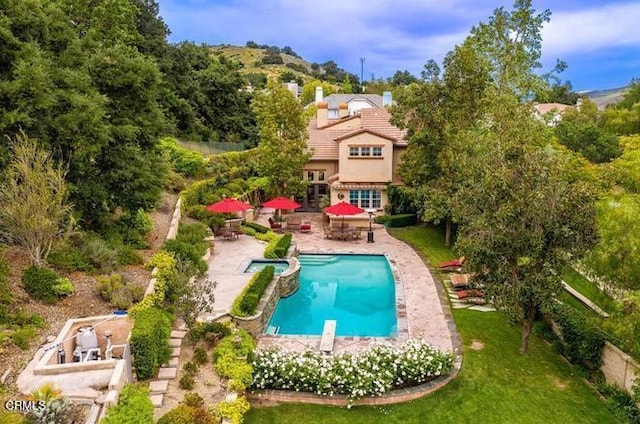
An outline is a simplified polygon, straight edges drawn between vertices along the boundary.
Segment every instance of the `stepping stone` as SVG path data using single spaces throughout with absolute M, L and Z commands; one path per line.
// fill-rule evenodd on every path
M 188 331 L 180 330 L 172 330 L 170 338 L 174 338 L 182 339 L 186 336 L 187 332 Z
M 171 338 L 169 341 L 169 346 L 173 348 L 178 348 L 181 346 L 182 340 L 183 339 L 179 339 Z
M 177 367 L 179 364 L 179 358 L 177 357 L 172 357 L 174 358 L 170 358 L 168 362 L 165 364 L 163 364 L 163 367 Z
M 149 382 L 149 389 L 152 395 L 153 394 L 163 394 L 167 392 L 168 388 L 169 380 L 158 380 L 154 381 Z
M 160 380 L 162 380 L 175 379 L 177 375 L 177 368 L 160 368 L 157 378 Z
M 463 309 L 471 307 L 469 306 L 471 305 L 467 304 L 456 302 L 457 303 L 453 303 L 452 307 L 454 308 L 452 309 Z
M 175 347 L 177 348 L 172 348 L 171 351 L 170 356 L 173 357 L 179 357 L 181 353 L 181 348 L 179 347 Z
M 157 407 L 161 407 L 163 402 L 163 394 L 152 394 L 150 396 L 152 403 L 153 406 L 157 408 Z
M 477 305 L 470 307 L 469 310 L 479 311 L 484 312 L 491 312 L 496 311 L 496 309 L 492 307 L 479 305 Z

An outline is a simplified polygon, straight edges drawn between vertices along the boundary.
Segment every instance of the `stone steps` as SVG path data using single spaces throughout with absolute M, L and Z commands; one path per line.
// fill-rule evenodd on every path
M 161 367 L 155 380 L 149 382 L 149 387 L 151 400 L 154 407 L 161 407 L 163 403 L 164 397 L 168 390 L 169 381 L 175 379 L 177 376 L 182 341 L 187 333 L 186 329 L 180 328 L 182 329 L 172 330 L 169 342 L 171 350 L 169 361 Z

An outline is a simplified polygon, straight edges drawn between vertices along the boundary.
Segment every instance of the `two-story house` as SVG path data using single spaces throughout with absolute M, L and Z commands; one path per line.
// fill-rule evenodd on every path
M 361 108 L 358 112 L 350 113 L 347 103 L 340 104 L 338 117 L 331 119 L 328 114 L 328 103 L 323 101 L 317 103 L 317 116 L 310 121 L 308 128 L 309 137 L 308 144 L 313 150 L 313 156 L 303 170 L 304 177 L 309 183 L 306 196 L 301 196 L 296 200 L 304 206 L 299 210 L 320 211 L 320 200 L 322 196 L 329 195 L 331 204 L 345 201 L 365 209 L 375 209 L 380 212 L 388 202 L 387 190 L 388 184 L 401 184 L 396 172 L 401 158 L 406 149 L 405 132 L 392 125 L 389 121 L 391 116 L 385 107 Z

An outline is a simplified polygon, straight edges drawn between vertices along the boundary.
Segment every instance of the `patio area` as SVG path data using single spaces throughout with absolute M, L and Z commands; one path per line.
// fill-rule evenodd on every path
M 285 218 L 293 216 L 296 221 L 312 223 L 310 231 L 291 231 L 293 242 L 299 252 L 308 253 L 328 253 L 387 254 L 392 266 L 403 282 L 405 307 L 403 311 L 399 306 L 397 316 L 406 316 L 407 329 L 395 339 L 385 339 L 393 342 L 409 337 L 422 339 L 444 351 L 453 351 L 454 345 L 451 329 L 455 329 L 451 316 L 447 299 L 438 288 L 429 270 L 418 255 L 411 247 L 387 234 L 384 226 L 373 224 L 374 243 L 367 243 L 367 238 L 330 239 L 325 237 L 321 213 L 286 213 Z M 236 241 L 217 240 L 214 253 L 209 260 L 209 279 L 217 282 L 213 319 L 227 312 L 236 297 L 251 278 L 251 274 L 244 273 L 242 266 L 249 259 L 261 258 L 266 244 L 246 235 L 242 235 Z M 258 345 L 277 344 L 291 350 L 318 349 L 321 336 L 297 337 L 264 335 L 260 339 Z M 355 337 L 336 337 L 333 352 L 356 351 L 367 347 L 371 342 L 383 340 L 379 338 Z M 273 216 L 273 210 L 263 208 L 256 222 L 269 227 L 268 219 Z

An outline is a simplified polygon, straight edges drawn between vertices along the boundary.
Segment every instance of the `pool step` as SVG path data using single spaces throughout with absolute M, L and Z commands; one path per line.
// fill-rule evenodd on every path
M 278 326 L 273 326 L 269 325 L 266 330 L 265 333 L 267 335 L 275 335 L 279 333 L 280 327 Z
M 322 335 L 320 342 L 319 350 L 324 353 L 328 354 L 332 352 L 334 343 L 337 321 L 335 320 L 325 320 L 324 323 Z
M 301 265 L 323 265 L 338 262 L 340 259 L 340 257 L 335 255 L 311 255 L 309 256 L 305 256 L 299 259 Z

